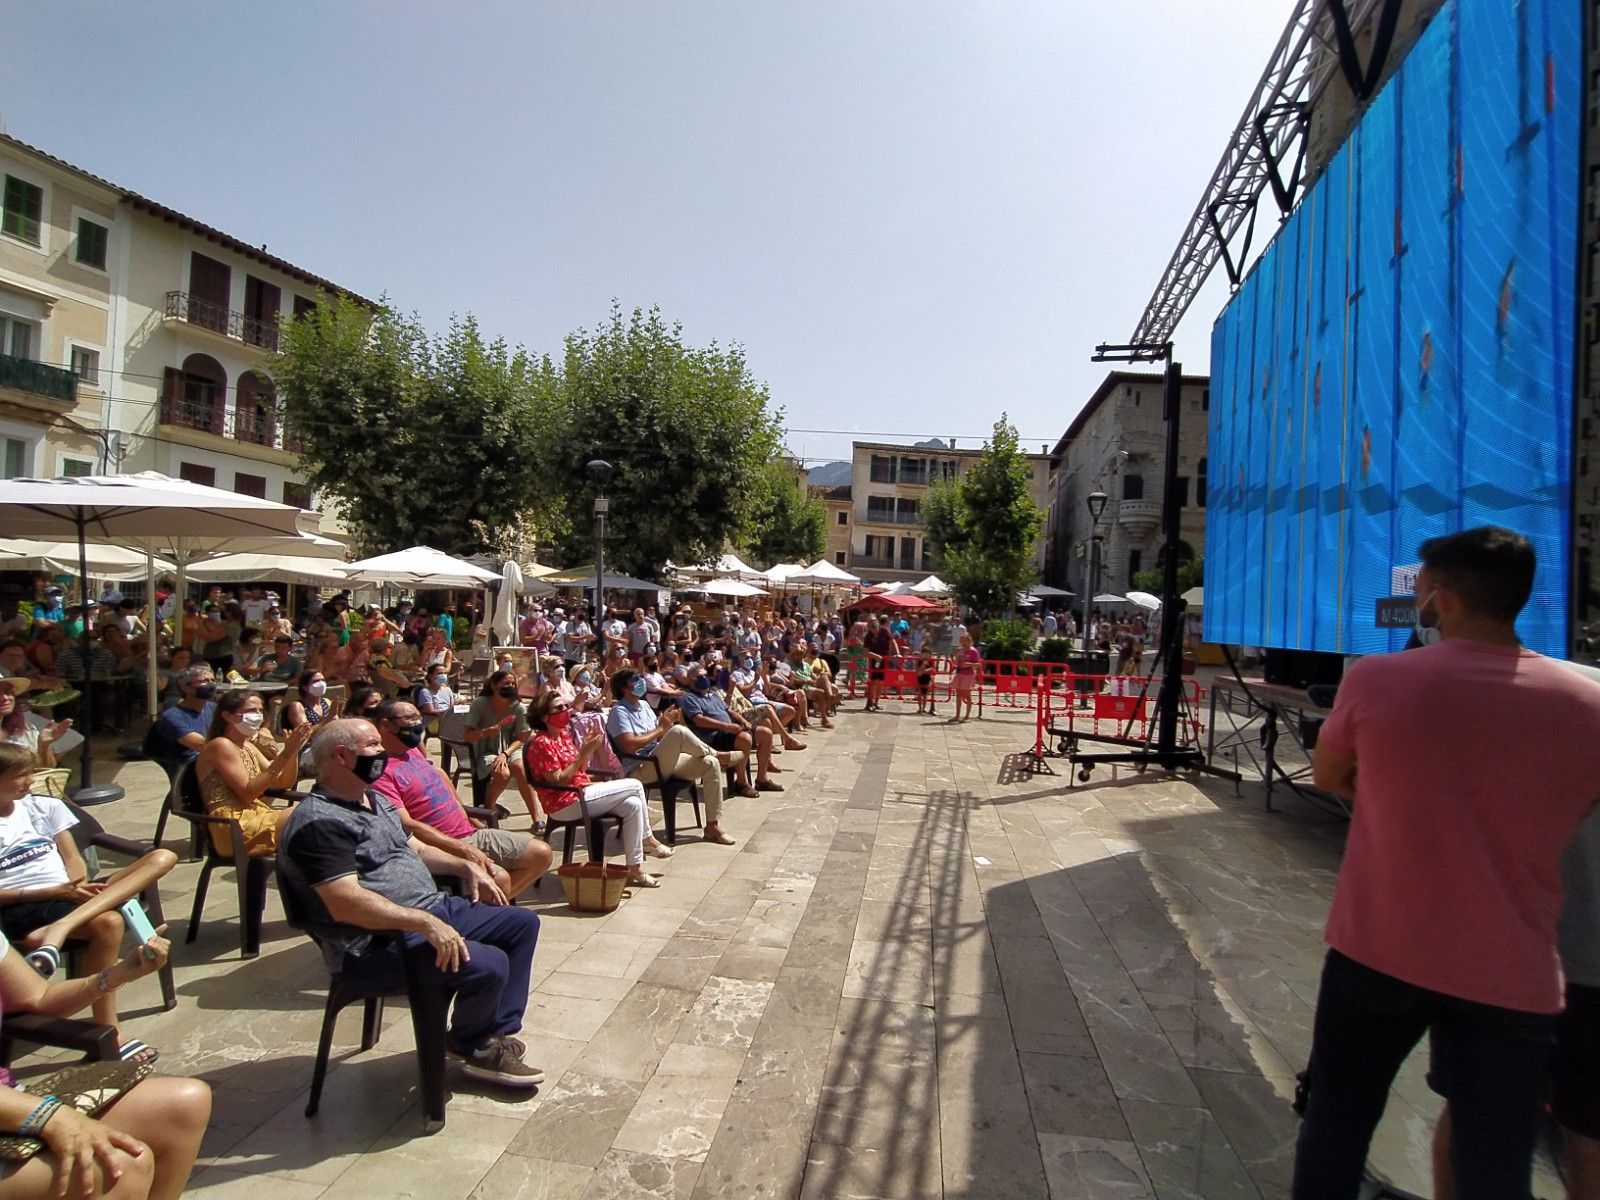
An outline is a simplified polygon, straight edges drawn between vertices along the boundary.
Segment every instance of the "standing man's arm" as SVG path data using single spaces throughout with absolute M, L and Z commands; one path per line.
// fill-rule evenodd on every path
M 1357 764 L 1355 758 L 1337 754 L 1319 745 L 1313 755 L 1313 781 L 1319 789 L 1349 799 L 1354 799 L 1357 779 Z

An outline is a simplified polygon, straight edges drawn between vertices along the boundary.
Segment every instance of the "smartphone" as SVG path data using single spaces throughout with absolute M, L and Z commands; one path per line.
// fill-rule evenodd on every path
M 136 935 L 147 958 L 155 958 L 155 952 L 143 943 L 156 936 L 157 932 L 137 898 L 132 898 L 118 908 L 128 927 Z

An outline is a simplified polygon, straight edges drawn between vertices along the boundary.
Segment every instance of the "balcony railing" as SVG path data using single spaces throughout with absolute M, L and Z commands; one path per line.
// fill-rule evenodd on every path
M 874 523 L 900 525 L 921 525 L 923 520 L 920 512 L 910 512 L 875 510 L 869 510 L 863 520 L 869 523 Z
M 248 345 L 256 346 L 275 353 L 278 348 L 279 331 L 276 320 L 258 320 L 239 312 L 181 291 L 170 291 L 166 298 L 166 318 L 180 321 L 215 332 Z
M 163 396 L 160 409 L 160 423 L 168 425 L 214 433 L 220 436 L 225 434 L 225 409 L 221 400 L 180 396 Z
M 894 555 L 876 555 L 856 554 L 853 558 L 852 565 L 859 567 L 887 569 L 895 569 L 896 561 Z
M 14 388 L 67 403 L 75 403 L 78 378 L 73 371 L 24 358 L 0 354 L 0 387 Z
M 259 407 L 234 410 L 233 423 L 234 435 L 237 440 L 257 445 L 271 447 L 276 445 L 276 416 L 271 410 Z

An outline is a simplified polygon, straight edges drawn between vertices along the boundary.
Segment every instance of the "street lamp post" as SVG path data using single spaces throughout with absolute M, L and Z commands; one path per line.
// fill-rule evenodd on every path
M 586 469 L 595 490 L 594 509 L 595 564 L 594 619 L 597 628 L 606 619 L 603 596 L 604 554 L 603 546 L 605 519 L 608 514 L 609 506 L 606 490 L 614 471 L 613 465 L 599 458 L 588 462 Z
M 1097 490 L 1085 499 L 1091 518 L 1091 527 L 1088 542 L 1088 568 L 1084 588 L 1082 633 L 1083 639 L 1083 652 L 1086 658 L 1091 652 L 1090 635 L 1090 615 L 1092 598 L 1095 590 L 1098 565 L 1099 523 L 1109 499 L 1105 493 Z

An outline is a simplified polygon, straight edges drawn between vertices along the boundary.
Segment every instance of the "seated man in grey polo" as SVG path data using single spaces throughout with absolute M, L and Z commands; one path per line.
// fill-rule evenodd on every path
M 488 872 L 509 900 L 536 883 L 551 864 L 550 845 L 526 832 L 476 827 L 463 806 L 447 775 L 420 749 L 426 725 L 420 711 L 408 700 L 391 699 L 379 705 L 375 722 L 388 760 L 383 774 L 371 788 L 394 807 L 407 834 L 454 857 L 472 861 Z
M 280 634 L 275 636 L 271 654 L 259 661 L 247 674 L 252 674 L 263 681 L 288 683 L 297 680 L 303 669 L 301 661 L 292 653 L 293 640 L 289 635 Z
M 298 805 L 281 832 L 277 861 L 280 890 L 293 921 L 309 931 L 321 947 L 330 971 L 353 983 L 400 987 L 404 980 L 403 952 L 424 983 L 448 986 L 455 992 L 447 1044 L 472 1078 L 515 1087 L 536 1087 L 544 1073 L 524 1061 L 526 1046 L 518 1037 L 527 1000 L 540 919 L 533 911 L 505 904 L 503 896 L 482 868 L 407 837 L 392 807 L 369 796 L 368 789 L 383 773 L 387 760 L 377 729 L 367 720 L 351 718 L 324 723 L 312 742 L 317 784 Z M 431 872 L 460 877 L 481 902 L 440 892 Z

